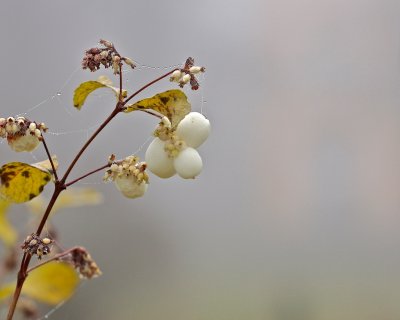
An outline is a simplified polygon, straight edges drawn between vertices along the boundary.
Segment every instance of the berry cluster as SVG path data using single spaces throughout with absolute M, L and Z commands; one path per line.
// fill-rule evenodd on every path
M 173 82 L 177 82 L 182 89 L 187 83 L 190 83 L 192 91 L 193 90 L 197 90 L 199 87 L 199 83 L 195 76 L 197 74 L 206 72 L 205 71 L 205 67 L 195 66 L 194 63 L 194 59 L 190 57 L 186 60 L 184 67 L 182 69 L 176 70 L 171 74 L 170 81 Z
M 109 160 L 111 164 L 109 169 L 107 170 L 103 179 L 106 181 L 114 181 L 117 188 L 123 195 L 129 198 L 135 198 L 143 196 L 147 189 L 148 183 L 148 176 L 145 170 L 147 166 L 145 162 L 139 162 L 139 158 L 135 156 L 127 156 L 123 161 L 114 162 L 116 156 L 112 155 Z
M 164 117 L 155 131 L 154 134 L 156 138 L 150 144 L 146 152 L 145 159 L 149 170 L 156 175 L 162 178 L 167 178 L 171 177 L 177 173 L 181 177 L 185 179 L 192 179 L 199 175 L 203 166 L 201 157 L 196 149 L 208 138 L 210 131 L 210 122 L 201 114 L 197 112 L 191 112 L 178 124 L 176 128 L 172 128 L 168 119 Z
M 29 152 L 34 150 L 38 145 L 42 138 L 42 131 L 46 132 L 48 127 L 43 123 L 38 124 L 23 117 L 9 117 L 7 118 L 0 118 L 0 138 L 6 138 L 10 146 L 14 151 L 18 152 L 27 151 Z
M 48 238 L 41 238 L 35 234 L 33 233 L 26 238 L 21 246 L 21 247 L 24 251 L 24 252 L 28 253 L 32 255 L 37 255 L 39 260 L 43 257 L 42 256 L 46 255 L 50 253 L 51 249 L 50 245 L 54 242 L 52 239 Z
M 93 72 L 97 71 L 103 65 L 105 68 L 112 67 L 114 74 L 119 74 L 122 62 L 124 62 L 132 68 L 136 66 L 134 62 L 129 58 L 125 57 L 121 57 L 117 51 L 112 43 L 106 40 L 99 40 L 101 47 L 96 47 L 86 50 L 82 62 L 82 69 L 88 69 Z

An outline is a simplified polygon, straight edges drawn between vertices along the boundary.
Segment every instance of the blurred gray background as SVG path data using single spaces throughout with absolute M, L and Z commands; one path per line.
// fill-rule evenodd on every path
M 400 196 L 400 145 L 399 73 L 400 69 L 400 2 L 395 0 L 370 0 L 128 1 L 6 1 L 2 2 L 0 13 L 1 62 L 0 99 L 1 117 L 27 112 L 27 117 L 46 122 L 51 132 L 46 137 L 50 150 L 58 155 L 61 173 L 87 137 L 113 107 L 113 96 L 105 92 L 94 94 L 80 113 L 72 108 L 72 92 L 79 83 L 110 72 L 92 74 L 78 69 L 84 50 L 95 45 L 101 37 L 113 41 L 121 53 L 137 60 L 141 68 L 125 75 L 125 85 L 132 91 L 190 56 L 207 68 L 199 93 L 188 92 L 194 111 L 202 111 L 212 122 L 212 135 L 200 149 L 205 169 L 195 182 L 175 178 L 162 180 L 152 176 L 150 188 L 144 198 L 133 200 L 123 198 L 113 186 L 101 184 L 101 173 L 78 185 L 94 187 L 104 192 L 105 202 L 100 207 L 65 210 L 55 216 L 54 221 L 64 246 L 83 245 L 90 251 L 103 271 L 103 276 L 80 286 L 75 296 L 52 315 L 52 319 L 217 320 L 396 320 L 400 318 Z M 70 177 L 75 177 L 101 165 L 112 152 L 119 158 L 137 151 L 149 139 L 157 121 L 148 115 L 132 113 L 118 117 L 97 139 Z M 32 162 L 45 156 L 40 148 L 32 154 L 13 154 L 4 142 L 0 147 L 1 163 L 13 160 Z M 167 80 L 143 93 L 142 98 L 173 87 Z M 25 206 L 14 207 L 16 217 L 27 215 Z M 145 146 L 137 154 L 144 156 Z

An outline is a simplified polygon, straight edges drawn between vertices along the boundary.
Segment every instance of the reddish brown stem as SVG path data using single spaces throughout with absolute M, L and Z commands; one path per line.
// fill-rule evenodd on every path
M 163 75 L 147 84 L 138 90 L 130 96 L 124 101 L 124 105 L 128 102 L 134 97 L 147 88 L 155 83 L 168 76 L 172 74 L 175 71 L 180 69 L 176 68 L 171 71 Z
M 68 168 L 61 180 L 61 183 L 64 184 L 67 178 L 75 165 L 81 156 L 90 144 L 96 137 L 104 128 L 117 114 L 123 110 L 123 106 L 122 103 L 118 102 L 115 108 L 111 114 L 108 117 L 93 134 L 85 144 L 80 150 Z
M 58 181 L 57 171 L 50 153 L 44 138 L 43 136 L 41 137 L 42 141 L 44 147 L 49 160 L 52 168 L 54 177 L 56 182 Z
M 110 166 L 112 164 L 106 164 L 101 167 L 91 171 L 84 175 L 71 181 L 67 183 L 65 183 L 65 187 L 68 187 L 85 178 L 106 168 Z
M 119 100 L 120 102 L 123 101 L 123 94 L 122 96 L 123 87 L 122 70 L 122 64 L 120 61 L 119 66 Z

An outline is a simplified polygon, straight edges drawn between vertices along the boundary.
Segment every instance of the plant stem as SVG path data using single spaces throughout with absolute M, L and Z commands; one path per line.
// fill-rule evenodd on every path
M 101 167 L 91 171 L 86 174 L 67 183 L 65 183 L 65 187 L 68 187 L 85 178 L 91 175 L 92 174 L 96 173 L 110 166 L 112 164 L 108 164 L 101 166 Z
M 130 96 L 124 101 L 124 105 L 128 102 L 134 97 L 147 88 L 153 84 L 166 77 L 172 74 L 175 71 L 180 69 L 176 68 L 163 75 L 150 82 L 138 90 Z
M 123 104 L 120 102 L 118 102 L 114 110 L 109 116 L 100 126 L 93 134 L 80 150 L 68 168 L 62 179 L 60 181 L 56 180 L 55 185 L 55 189 L 44 214 L 37 229 L 36 233 L 39 237 L 43 229 L 53 207 L 58 197 L 62 191 L 66 189 L 65 182 L 69 174 L 81 156 L 90 144 L 95 138 L 104 128 L 117 114 L 123 110 Z M 17 282 L 12 301 L 10 305 L 8 314 L 7 316 L 7 320 L 12 320 L 16 307 L 18 301 L 22 290 L 23 285 L 28 275 L 27 272 L 32 255 L 28 253 L 24 253 L 21 264 L 18 274 Z M 50 153 L 48 153 L 49 160 L 51 158 Z M 46 152 L 48 152 L 48 150 L 45 146 Z
M 27 274 L 28 274 L 34 270 L 50 262 L 59 260 L 64 257 L 70 254 L 74 251 L 79 249 L 86 252 L 86 250 L 82 247 L 76 246 L 71 248 L 70 248 L 60 253 L 55 255 L 49 259 L 39 264 L 38 264 L 31 268 L 27 270 Z
M 50 153 L 44 138 L 42 134 L 42 142 L 44 147 L 49 160 L 53 171 L 54 177 L 56 182 L 59 181 L 57 174 L 56 168 L 54 164 L 53 160 Z
M 27 277 L 27 270 L 32 256 L 28 253 L 24 253 L 21 263 L 20 269 L 18 273 L 16 288 L 15 289 L 12 302 L 9 308 L 9 311 L 7 316 L 7 320 L 11 320 L 13 317 L 17 303 L 19 299 L 23 285 Z M 56 183 L 54 191 L 49 203 L 43 216 L 39 226 L 36 232 L 39 236 L 55 203 L 60 193 L 65 189 L 60 183 Z
M 80 150 L 74 159 L 71 163 L 64 175 L 60 181 L 63 185 L 65 182 L 70 173 L 77 162 L 81 156 L 90 144 L 96 137 L 104 128 L 117 114 L 123 110 L 123 104 L 120 102 L 118 102 L 115 108 L 111 114 L 108 117 L 93 134 Z
M 122 92 L 123 88 L 122 71 L 122 64 L 120 61 L 119 66 L 119 100 L 120 102 L 123 101 L 123 97 Z

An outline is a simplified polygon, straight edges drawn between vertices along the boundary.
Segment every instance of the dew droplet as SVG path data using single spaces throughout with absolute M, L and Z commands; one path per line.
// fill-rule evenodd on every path
M 62 94 L 63 93 L 59 91 L 55 94 L 58 96 L 61 96 Z

